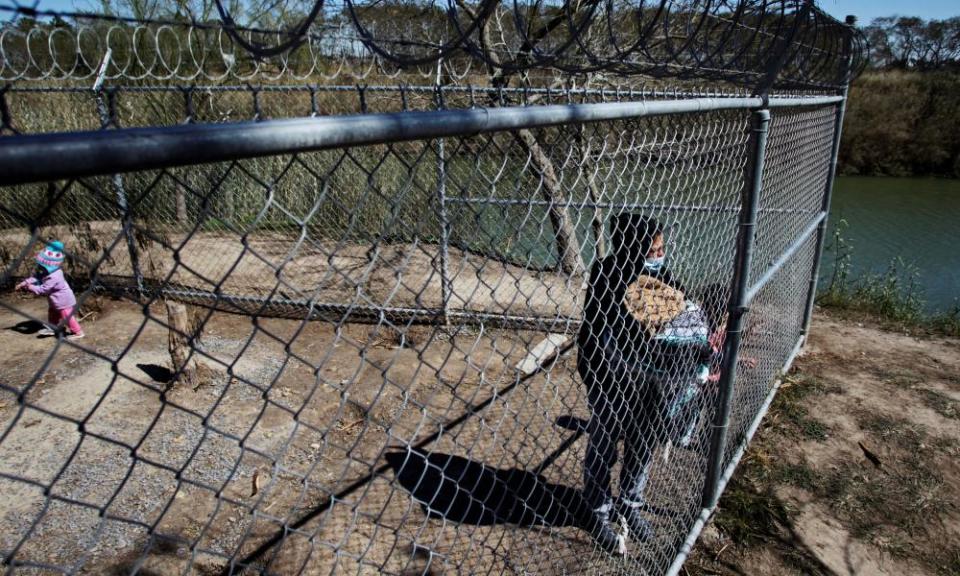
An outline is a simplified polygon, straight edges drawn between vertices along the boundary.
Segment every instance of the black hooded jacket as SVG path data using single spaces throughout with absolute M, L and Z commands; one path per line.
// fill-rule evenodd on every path
M 676 362 L 695 362 L 705 351 L 699 346 L 671 346 L 667 349 L 651 340 L 641 324 L 623 305 L 627 287 L 642 274 L 651 276 L 685 293 L 685 287 L 664 267 L 655 272 L 644 268 L 645 257 L 653 241 L 663 229 L 656 220 L 627 212 L 614 219 L 611 240 L 613 252 L 608 256 L 595 262 L 592 266 L 584 304 L 584 318 L 578 336 L 578 371 L 589 389 L 598 388 L 606 393 L 617 392 L 624 393 L 640 384 L 637 366 L 658 369 Z M 611 353 L 611 348 L 615 348 L 618 353 Z

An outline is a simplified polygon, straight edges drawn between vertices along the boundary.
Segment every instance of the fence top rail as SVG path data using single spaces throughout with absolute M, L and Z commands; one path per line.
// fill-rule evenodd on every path
M 726 110 L 749 110 L 767 106 L 771 108 L 828 106 L 841 103 L 843 96 L 771 99 L 755 98 L 702 98 L 674 100 L 485 108 L 301 118 L 269 121 L 189 125 L 16 136 L 0 139 L 0 184 L 13 185 L 181 166 L 301 152 L 522 129 L 629 119 L 663 115 L 699 113 Z M 41 158 L 57 158 L 56 163 L 40 162 Z
M 395 84 L 328 84 L 313 82 L 279 84 L 155 84 L 142 85 L 132 84 L 111 84 L 95 90 L 88 86 L 46 85 L 41 86 L 10 83 L 0 86 L 0 90 L 9 93 L 78 93 L 111 92 L 149 93 L 260 92 L 300 92 L 304 93 L 349 92 L 390 93 L 400 92 L 433 94 L 439 92 L 446 93 L 488 95 L 529 95 L 562 97 L 571 96 L 596 96 L 613 100 L 633 100 L 646 98 L 671 99 L 704 97 L 711 98 L 741 98 L 750 96 L 749 91 L 735 88 L 701 86 L 631 87 L 604 87 L 594 88 L 558 87 L 496 87 L 480 85 L 447 85 L 399 83 Z M 836 95 L 835 91 L 830 92 L 798 90 L 794 93 L 778 93 L 769 95 L 770 100 L 805 98 Z

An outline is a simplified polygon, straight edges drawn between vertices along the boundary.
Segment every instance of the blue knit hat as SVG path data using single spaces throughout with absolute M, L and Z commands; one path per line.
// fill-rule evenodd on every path
M 64 246 L 62 242 L 54 240 L 47 242 L 45 247 L 36 256 L 36 262 L 50 274 L 62 267 L 64 260 Z

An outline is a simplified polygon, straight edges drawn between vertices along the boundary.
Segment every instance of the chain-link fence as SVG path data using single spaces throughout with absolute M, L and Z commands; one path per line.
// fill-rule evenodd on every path
M 565 104 L 309 118 L 247 124 L 198 124 L 47 136 L 11 112 L 13 135 L 0 154 L 4 281 L 28 276 L 44 240 L 61 240 L 86 339 L 35 339 L 7 330 L 4 339 L 24 356 L 4 366 L 0 446 L 5 519 L 0 540 L 6 565 L 78 571 L 82 566 L 157 573 L 255 571 L 263 573 L 505 571 L 553 573 L 584 570 L 664 573 L 695 534 L 763 411 L 773 383 L 801 340 L 842 97 L 776 98 L 700 97 L 578 103 L 559 93 Z M 45 302 L 7 296 L 0 302 L 7 322 L 29 331 L 45 318 Z M 655 221 L 662 232 L 669 273 L 643 268 L 655 234 L 634 234 Z M 605 350 L 627 317 L 644 329 L 626 352 Z M 662 339 L 671 319 L 698 310 L 679 333 L 681 345 Z M 601 496 L 620 491 L 605 526 Z M 191 303 L 188 324 L 177 324 L 176 302 Z M 39 151 L 56 151 L 58 161 L 38 168 Z M 178 336 L 190 357 L 174 359 Z M 636 364 L 618 376 L 616 363 Z M 614 293 L 618 312 L 605 309 Z M 10 111 L 18 94 L 6 93 Z
M 678 573 L 801 345 L 809 324 L 848 80 L 863 60 L 862 36 L 805 1 L 518 4 L 454 2 L 439 10 L 430 3 L 280 2 L 238 26 L 244 5 L 196 0 L 164 18 L 106 10 L 103 15 L 45 11 L 16 2 L 0 6 L 0 79 L 17 83 L 0 85 L 0 287 L 0 343 L 0 559 L 8 572 L 195 574 Z M 707 88 L 664 86 L 663 78 L 708 80 Z

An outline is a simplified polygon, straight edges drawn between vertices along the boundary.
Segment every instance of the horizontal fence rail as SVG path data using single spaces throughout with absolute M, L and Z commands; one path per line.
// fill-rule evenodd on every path
M 271 155 L 433 138 L 471 135 L 508 130 L 540 128 L 566 124 L 580 124 L 658 116 L 756 108 L 765 104 L 762 98 L 697 98 L 684 100 L 517 107 L 329 117 L 218 125 L 191 125 L 163 128 L 124 129 L 108 133 L 86 133 L 25 136 L 9 142 L 0 141 L 0 178 L 11 184 L 204 163 Z M 820 107 L 838 104 L 843 97 L 784 98 L 766 101 L 769 108 Z M 56 155 L 59 160 L 55 166 L 31 166 L 24 161 L 44 153 Z

